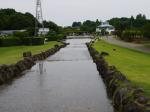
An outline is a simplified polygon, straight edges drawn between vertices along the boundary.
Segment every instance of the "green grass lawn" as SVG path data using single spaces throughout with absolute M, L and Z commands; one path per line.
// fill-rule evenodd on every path
M 17 61 L 22 59 L 23 57 L 23 52 L 30 51 L 33 53 L 31 54 L 36 54 L 42 52 L 40 51 L 44 51 L 48 49 L 53 47 L 53 46 L 57 44 L 61 44 L 61 43 L 54 41 L 50 42 L 49 42 L 44 45 L 36 46 L 22 46 L 6 47 L 0 47 L 0 64 L 9 64 L 16 63 Z
M 129 49 L 114 45 L 106 43 L 107 42 L 101 41 L 97 41 L 93 46 L 95 49 L 99 51 L 99 52 L 104 51 L 109 53 L 109 56 L 105 57 L 105 58 L 110 65 L 115 65 L 118 69 L 119 70 L 127 76 L 127 78 L 135 85 L 144 88 L 146 95 L 150 96 L 150 54 L 148 54 L 136 51 Z M 116 51 L 112 50 L 115 49 L 116 49 Z

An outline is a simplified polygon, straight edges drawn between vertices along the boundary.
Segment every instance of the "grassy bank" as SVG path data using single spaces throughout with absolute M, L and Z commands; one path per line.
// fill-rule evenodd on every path
M 61 44 L 61 43 L 54 41 L 50 42 L 49 42 L 44 45 L 36 46 L 23 46 L 7 47 L 0 47 L 0 64 L 11 64 L 16 62 L 21 59 L 22 59 L 23 52 L 30 51 L 34 54 L 36 54 L 42 51 L 44 51 L 48 49 L 53 47 L 53 46 L 57 44 Z
M 109 56 L 105 57 L 105 58 L 110 65 L 115 65 L 120 71 L 126 75 L 129 80 L 131 80 L 131 81 L 134 85 L 142 87 L 147 95 L 150 96 L 150 54 L 148 54 L 136 51 L 129 49 L 114 45 L 106 43 L 107 42 L 101 41 L 97 41 L 93 46 L 95 49 L 99 51 L 99 52 L 104 51 L 109 53 Z

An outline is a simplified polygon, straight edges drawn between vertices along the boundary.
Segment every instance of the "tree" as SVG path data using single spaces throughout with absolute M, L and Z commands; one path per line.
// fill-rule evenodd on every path
M 115 27 L 116 31 L 115 30 L 116 36 L 117 34 L 120 38 L 124 39 L 128 39 L 126 40 L 131 41 L 137 38 L 141 38 L 146 37 L 150 38 L 150 32 L 149 34 L 150 28 L 150 20 L 146 19 L 146 17 L 143 13 L 143 16 L 142 14 L 138 14 L 135 19 L 132 15 L 131 18 L 114 18 L 110 20 L 109 19 L 109 23 Z
M 58 25 L 51 21 L 43 21 L 44 27 L 46 27 L 50 29 L 52 31 L 59 32 L 60 30 L 59 31 L 60 27 Z
M 25 13 L 25 14 L 18 12 L 17 12 L 13 9 L 0 9 L 0 30 L 16 30 L 25 29 L 29 27 L 34 27 L 34 23 L 35 19 L 33 15 L 29 13 Z
M 82 24 L 81 22 L 73 22 L 72 27 L 76 28 L 80 28 Z
M 141 14 L 139 14 L 136 16 L 136 20 L 134 22 L 134 26 L 138 28 L 141 28 L 142 27 L 147 23 L 146 16 Z
M 136 17 L 136 19 L 141 20 L 146 20 L 146 16 L 141 14 L 138 14 Z
M 150 23 L 149 23 L 145 25 L 144 25 L 142 29 L 144 37 L 150 38 Z
M 132 30 L 133 26 L 134 18 L 135 17 L 131 16 L 130 21 L 130 27 Z
M 101 23 L 97 18 L 96 22 L 96 26 L 102 25 L 101 24 Z
M 130 27 L 130 19 L 124 17 L 122 18 L 114 18 L 110 20 L 109 21 L 110 24 L 114 26 L 116 30 L 118 30 L 122 31 Z
M 14 36 L 17 37 L 22 38 L 30 36 L 28 35 L 30 34 L 26 31 L 22 32 L 14 32 Z
M 27 27 L 27 31 L 29 35 L 30 36 L 34 36 L 35 34 L 35 28 L 33 27 L 29 27 L 28 29 Z
M 81 31 L 85 31 L 90 33 L 95 32 L 96 28 L 96 22 L 88 20 L 82 23 L 84 24 L 81 26 Z
M 109 20 L 109 23 L 114 26 L 116 30 L 116 34 L 119 36 L 121 36 L 123 31 L 125 30 L 132 29 L 130 30 L 135 29 L 133 30 L 137 29 L 135 30 L 141 30 L 142 27 L 149 23 L 149 20 L 147 20 L 145 15 L 140 14 L 138 14 L 135 19 L 132 15 L 131 18 L 113 18 Z

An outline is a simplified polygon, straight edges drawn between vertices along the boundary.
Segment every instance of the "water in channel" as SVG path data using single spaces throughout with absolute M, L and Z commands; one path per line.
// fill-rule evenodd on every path
M 63 48 L 58 52 L 54 55 L 46 59 L 45 61 L 39 62 L 30 70 L 25 72 L 24 76 L 20 78 L 15 80 L 12 84 L 6 86 L 6 85 L 0 87 L 0 112 L 113 112 L 113 107 L 112 109 L 111 103 L 108 99 L 106 94 L 106 90 L 102 80 L 96 68 L 96 65 L 94 64 L 86 46 L 85 43 L 90 41 L 90 39 L 68 39 L 67 42 L 71 44 L 64 48 Z

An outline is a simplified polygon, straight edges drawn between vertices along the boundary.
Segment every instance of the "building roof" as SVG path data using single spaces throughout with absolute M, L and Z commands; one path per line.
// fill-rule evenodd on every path
M 39 32 L 44 32 L 42 31 L 49 32 L 49 28 L 39 28 Z
M 115 28 L 107 22 L 103 22 L 102 24 L 97 27 L 99 28 Z
M 1 30 L 0 33 L 3 34 L 11 34 L 15 32 L 25 32 L 27 30 Z

